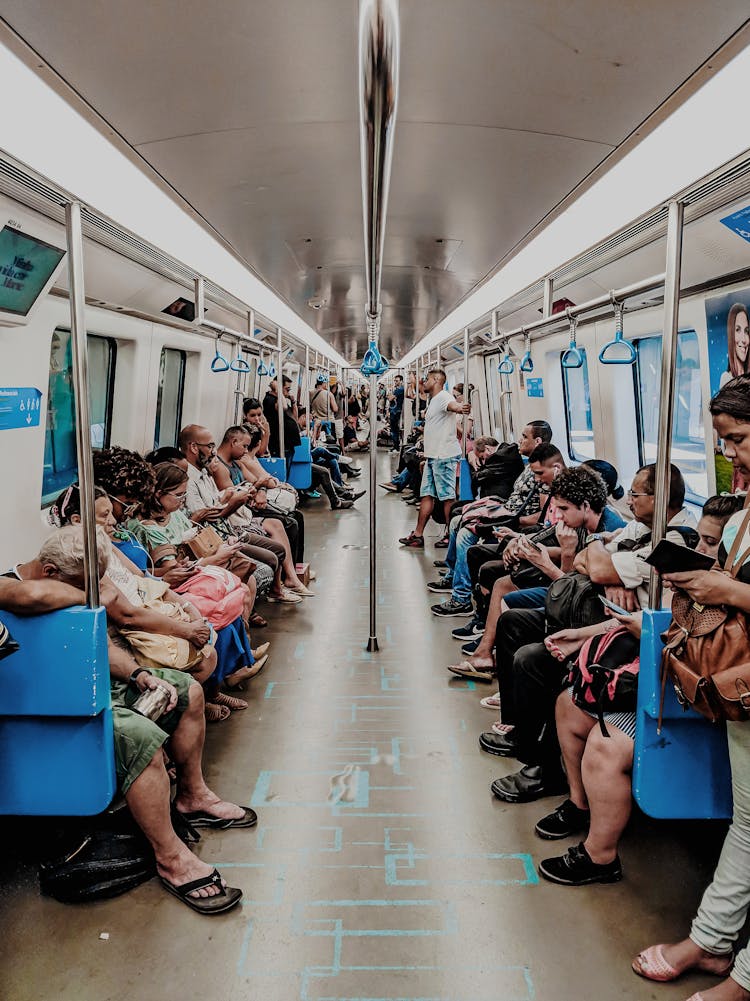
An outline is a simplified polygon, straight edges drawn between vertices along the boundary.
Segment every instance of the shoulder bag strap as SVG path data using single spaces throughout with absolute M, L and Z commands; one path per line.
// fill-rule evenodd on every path
M 750 553 L 750 547 L 747 547 L 737 561 L 736 559 L 740 546 L 750 523 L 750 507 L 748 507 L 748 501 L 750 501 L 750 491 L 745 503 L 746 511 L 731 547 L 724 565 L 724 569 L 732 574 L 733 578 L 738 573 Z

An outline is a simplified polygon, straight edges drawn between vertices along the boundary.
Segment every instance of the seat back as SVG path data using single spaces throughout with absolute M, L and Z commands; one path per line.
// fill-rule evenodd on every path
M 286 480 L 286 460 L 282 457 L 263 457 L 258 460 L 263 468 L 270 474 L 284 483 Z
M 657 732 L 660 701 L 661 633 L 667 629 L 672 615 L 667 611 L 644 611 L 642 632 L 633 774 L 633 795 L 640 808 L 648 815 L 660 819 L 724 819 L 732 816 L 731 780 L 725 726 L 712 723 L 692 710 L 685 711 L 678 701 L 670 681 L 666 686 L 661 734 Z
M 460 462 L 459 467 L 459 488 L 458 499 L 462 501 L 468 501 L 474 499 L 474 495 L 471 477 L 471 472 L 469 463 L 467 459 L 463 458 Z
M 299 490 L 308 489 L 312 483 L 312 465 L 310 438 L 306 436 L 301 438 L 301 443 L 295 447 L 290 466 L 288 477 L 289 484 Z
M 20 648 L 3 662 L 0 671 L 0 814 L 55 816 L 94 815 L 104 810 L 113 798 L 116 787 L 106 619 L 105 610 L 76 607 L 41 616 L 19 617 L 3 612 L 2 617 Z

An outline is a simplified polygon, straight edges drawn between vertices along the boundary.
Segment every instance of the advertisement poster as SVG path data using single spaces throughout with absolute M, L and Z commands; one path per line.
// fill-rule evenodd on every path
M 706 312 L 711 395 L 715 394 L 726 382 L 738 375 L 750 373 L 750 288 L 738 290 L 715 297 L 706 300 Z M 717 443 L 715 463 L 717 492 L 728 492 L 743 485 L 739 483 L 733 483 L 732 465 L 723 457 Z

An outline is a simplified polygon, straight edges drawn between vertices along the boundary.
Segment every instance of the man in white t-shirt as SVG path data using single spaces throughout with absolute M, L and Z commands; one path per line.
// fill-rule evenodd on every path
M 398 541 L 404 546 L 411 548 L 424 548 L 424 529 L 433 511 L 436 498 L 443 503 L 446 521 L 448 525 L 451 506 L 456 496 L 456 469 L 461 453 L 456 431 L 455 414 L 470 414 L 471 408 L 469 403 L 457 402 L 445 388 L 446 374 L 442 369 L 430 369 L 424 382 L 424 388 L 428 396 L 428 404 L 425 414 L 423 449 L 425 460 L 420 490 L 420 503 L 416 528 L 408 535 Z

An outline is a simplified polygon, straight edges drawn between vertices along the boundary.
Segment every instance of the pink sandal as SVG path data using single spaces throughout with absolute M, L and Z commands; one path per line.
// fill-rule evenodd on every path
M 664 945 L 658 944 L 649 947 L 641 952 L 631 964 L 634 972 L 646 979 L 656 982 L 670 982 L 675 980 L 688 970 L 678 971 L 665 959 L 663 951 Z M 715 972 L 715 975 L 722 978 L 727 976 L 731 970 L 734 962 L 734 954 L 731 954 L 726 968 Z M 698 969 L 702 972 L 711 973 L 714 971 L 700 969 L 699 967 L 692 967 L 693 970 Z M 700 996 L 695 995 L 687 1001 L 693 1001 Z

